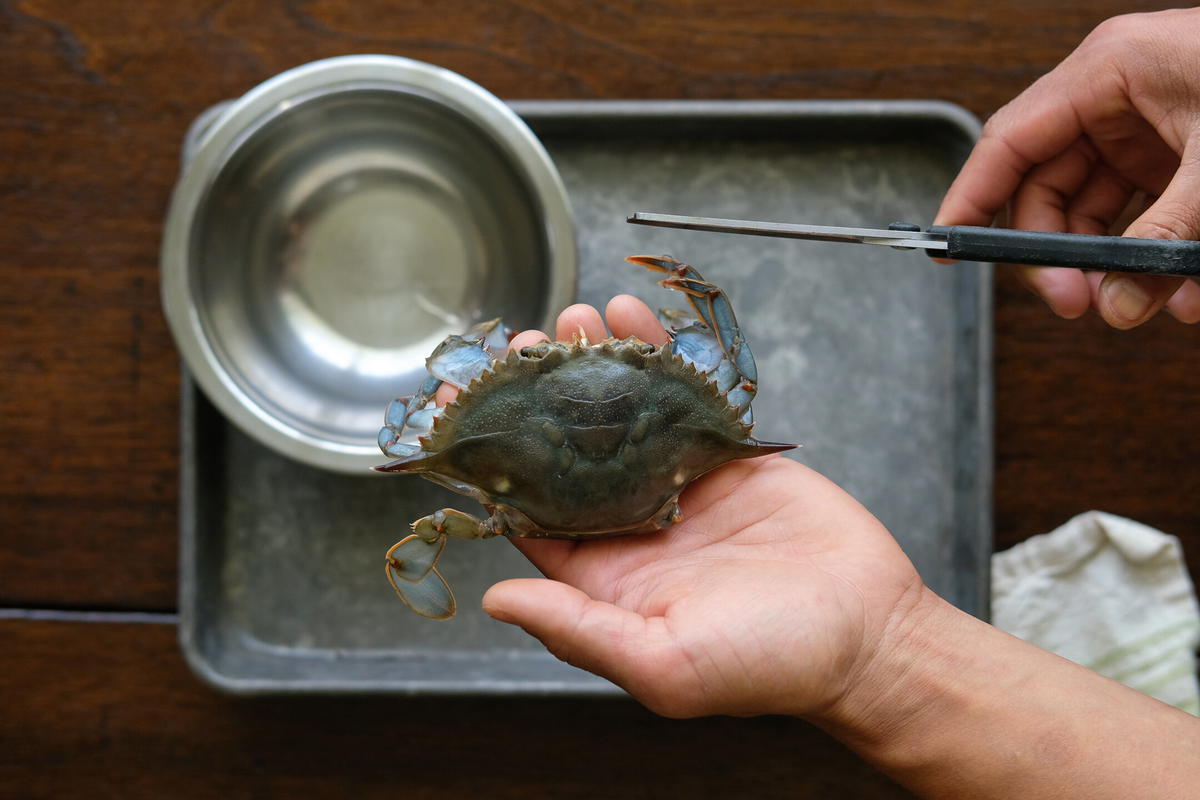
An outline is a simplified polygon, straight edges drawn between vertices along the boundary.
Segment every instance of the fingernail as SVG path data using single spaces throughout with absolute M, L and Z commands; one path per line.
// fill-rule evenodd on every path
M 495 606 L 488 602 L 482 602 L 482 609 L 492 618 L 498 621 L 511 624 L 513 623 L 513 618 L 503 610 Z
M 1129 322 L 1138 322 L 1149 313 L 1153 302 L 1152 298 L 1147 294 L 1137 282 L 1127 278 L 1119 278 L 1111 281 L 1106 292 L 1109 305 L 1112 311 L 1119 317 Z

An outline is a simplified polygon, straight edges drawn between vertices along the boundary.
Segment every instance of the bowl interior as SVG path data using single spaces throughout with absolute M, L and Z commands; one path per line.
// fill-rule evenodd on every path
M 189 242 L 190 281 L 204 335 L 231 380 L 269 415 L 312 437 L 352 445 L 374 442 L 388 398 L 413 392 L 425 375 L 424 360 L 438 342 L 480 320 L 500 316 L 515 330 L 538 325 L 544 317 L 551 256 L 538 200 L 528 181 L 496 142 L 469 119 L 419 94 L 383 88 L 322 93 L 282 109 L 238 144 L 202 199 Z

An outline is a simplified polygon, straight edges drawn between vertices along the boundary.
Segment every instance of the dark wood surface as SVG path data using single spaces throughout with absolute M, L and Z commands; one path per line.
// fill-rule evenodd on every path
M 98 796 L 404 793 L 410 796 L 734 796 L 902 796 L 900 791 L 815 730 L 789 720 L 660 721 L 630 703 L 365 699 L 245 701 L 218 695 L 189 675 L 170 627 L 74 612 L 172 611 L 176 593 L 178 362 L 159 304 L 158 245 L 183 133 L 197 112 L 293 65 L 341 53 L 384 52 L 434 62 L 470 77 L 504 98 L 941 98 L 986 117 L 1068 53 L 1098 21 L 1120 12 L 1163 7 L 1148 3 L 1084 2 L 722 2 L 305 2 L 79 2 L 32 0 L 0 5 L 0 607 L 70 610 L 70 622 L 27 615 L 0 623 L 0 796 L 64 796 L 91 788 Z M 1182 537 L 1194 576 L 1200 561 L 1199 440 L 1190 421 L 1200 384 L 1195 358 L 1200 332 L 1165 318 L 1124 334 L 1091 319 L 1064 323 L 1001 271 L 995 301 L 995 546 L 1004 548 L 1093 507 L 1124 514 Z

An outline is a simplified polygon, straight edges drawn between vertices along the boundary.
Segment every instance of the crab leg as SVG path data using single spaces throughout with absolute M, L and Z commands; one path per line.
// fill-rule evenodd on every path
M 447 619 L 455 614 L 456 603 L 452 592 L 434 565 L 440 556 L 446 541 L 444 536 L 433 542 L 426 541 L 416 534 L 412 534 L 391 547 L 386 554 L 386 575 L 394 590 L 410 609 L 423 616 L 434 619 Z
M 455 615 L 456 605 L 453 594 L 436 567 L 449 537 L 467 539 L 486 538 L 497 534 L 495 518 L 483 520 L 453 509 L 443 509 L 418 520 L 412 524 L 413 533 L 391 547 L 386 554 L 388 580 L 401 599 L 416 613 L 435 619 L 445 619 Z
M 378 434 L 378 444 L 383 453 L 398 459 L 413 455 L 420 450 L 419 445 L 400 441 L 408 429 L 420 436 L 430 433 L 434 417 L 441 413 L 433 399 L 444 381 L 462 389 L 491 368 L 495 360 L 491 350 L 500 350 L 507 345 L 509 331 L 498 318 L 476 325 L 465 335 L 452 335 L 443 340 L 425 362 L 429 374 L 413 396 L 397 398 L 390 402 L 385 412 L 385 424 Z
M 752 353 L 742 334 L 727 296 L 721 288 L 705 280 L 696 269 L 669 256 L 632 256 L 625 260 L 654 271 L 666 273 L 671 276 L 659 282 L 662 286 L 684 294 L 695 313 L 698 321 L 689 326 L 672 330 L 672 350 L 714 380 L 731 405 L 740 410 L 743 421 L 752 422 L 750 406 L 757 389 L 757 372 Z

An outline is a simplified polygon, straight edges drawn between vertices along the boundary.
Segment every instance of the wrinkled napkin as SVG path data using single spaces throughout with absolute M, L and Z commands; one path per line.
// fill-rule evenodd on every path
M 992 622 L 1001 629 L 1191 713 L 1200 715 L 1196 652 L 1200 642 L 1200 612 L 1178 539 L 1132 520 L 1092 510 L 1074 518 L 1052 532 L 1034 537 L 992 557 Z

